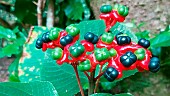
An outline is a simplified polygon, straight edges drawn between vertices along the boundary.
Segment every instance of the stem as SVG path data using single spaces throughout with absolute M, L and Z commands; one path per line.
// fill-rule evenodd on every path
M 86 71 L 84 73 L 88 79 L 89 81 L 90 79 L 90 77 Z
M 94 93 L 95 86 L 95 82 L 94 78 L 95 74 L 95 69 L 94 71 L 90 73 L 89 88 L 88 91 L 88 95 L 90 95 Z
M 96 87 L 95 85 L 94 93 L 96 93 L 99 83 L 100 79 L 100 77 L 99 77 L 96 82 Z M 99 76 L 101 72 L 102 74 L 102 67 L 104 66 L 100 65 L 99 68 L 100 66 L 99 74 Z
M 38 19 L 37 23 L 38 21 L 38 26 L 42 26 L 42 16 L 43 4 L 43 0 L 38 0 L 37 7 L 37 21 Z
M 101 72 L 94 80 L 96 80 L 100 78 L 104 73 L 105 72 Z
M 78 74 L 77 65 L 76 64 L 72 64 L 73 67 L 76 74 L 76 76 L 78 83 L 81 94 L 81 96 L 85 96 L 83 90 L 82 85 L 81 87 L 80 79 Z
M 47 20 L 46 25 L 49 29 L 50 28 L 54 26 L 54 0 L 49 0 L 48 8 L 47 15 Z

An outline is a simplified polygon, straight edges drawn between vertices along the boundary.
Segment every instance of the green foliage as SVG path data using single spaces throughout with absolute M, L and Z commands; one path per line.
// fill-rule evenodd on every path
M 22 47 L 25 41 L 26 41 L 26 37 L 20 30 L 19 31 L 17 26 L 16 28 L 12 30 L 7 28 L 5 28 L 1 26 L 0 27 L 0 39 L 4 39 L 6 41 L 2 42 L 4 46 L 1 48 L 2 51 L 2 55 L 0 57 L 2 57 L 7 56 L 12 57 L 10 56 L 15 54 L 16 55 L 21 53 L 22 51 Z M 11 50 L 12 49 L 14 50 Z
M 104 93 L 95 93 L 97 94 L 93 94 L 89 96 L 134 96 L 129 93 L 116 94 L 115 95 Z
M 22 83 L 6 82 L 2 83 L 0 83 L 0 88 L 1 90 L 0 95 L 3 96 L 16 96 L 20 95 L 25 96 L 59 96 L 57 92 L 51 83 L 47 82 L 38 82 Z
M 114 86 L 115 88 L 116 84 L 122 80 L 131 76 L 138 72 L 138 70 L 136 69 L 134 70 L 124 71 L 123 73 L 123 77 L 119 79 L 112 82 L 110 82 L 103 77 L 105 76 L 102 76 L 100 82 L 101 80 L 101 86 L 102 86 L 104 90 L 111 90 Z
M 28 37 L 28 41 L 29 40 L 25 45 L 24 43 L 24 47 L 23 54 L 19 61 L 19 68 L 18 66 L 19 74 L 19 78 L 21 82 L 25 82 L 34 81 L 40 80 L 40 69 L 43 62 L 45 62 L 45 56 L 44 52 L 41 52 L 41 50 L 36 49 L 35 44 L 37 38 L 41 36 L 43 36 L 41 35 L 49 30 L 45 27 L 37 27 L 35 26 L 33 31 L 32 32 L 30 37 Z
M 134 36 L 136 35 L 132 33 L 134 32 L 131 32 L 129 28 L 124 25 L 123 23 L 118 23 L 118 22 L 109 30 L 115 35 L 120 32 L 124 33 L 131 37 L 132 41 L 137 42 L 138 40 L 136 36 Z
M 66 10 L 64 10 L 66 15 L 69 19 L 76 20 L 82 20 L 83 11 L 83 7 L 79 1 L 80 0 L 70 0 L 72 1 L 69 0 L 69 5 L 64 9 Z M 77 3 L 77 1 L 78 1 L 78 2 Z

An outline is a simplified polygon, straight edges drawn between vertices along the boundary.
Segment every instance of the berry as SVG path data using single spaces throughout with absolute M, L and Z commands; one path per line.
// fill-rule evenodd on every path
M 103 48 L 99 49 L 96 49 L 94 52 L 95 58 L 99 61 L 105 60 L 109 58 L 110 56 L 110 54 L 107 48 Z
M 150 45 L 150 41 L 143 38 L 141 38 L 138 42 L 138 44 L 145 48 L 148 48 Z
M 84 53 L 85 49 L 83 45 L 81 44 L 76 44 L 72 46 L 69 48 L 69 50 L 70 52 L 73 57 L 77 57 Z
M 118 72 L 115 68 L 111 67 L 107 68 L 107 69 L 104 73 L 104 77 L 109 81 L 111 82 L 115 80 L 117 77 L 119 73 Z
M 60 39 L 60 43 L 62 46 L 66 46 L 66 45 L 71 43 L 73 41 L 73 37 L 72 36 L 68 34 L 68 35 L 65 36 Z
M 149 66 L 148 66 L 150 71 L 154 73 L 158 71 L 159 71 L 160 67 L 160 60 L 156 57 L 152 57 L 150 61 Z
M 41 49 L 43 44 L 43 42 L 41 38 L 38 38 L 36 42 L 36 47 L 37 49 Z
M 45 43 L 47 43 L 51 41 L 49 38 L 49 32 L 47 32 L 43 34 L 42 37 L 42 41 Z
M 66 32 L 68 32 L 68 34 L 74 37 L 75 36 L 79 34 L 80 33 L 80 29 L 78 28 L 77 27 L 75 24 L 72 24 L 66 27 Z
M 52 57 L 55 61 L 56 60 L 60 59 L 63 55 L 63 50 L 60 48 L 59 47 L 55 48 L 52 52 Z
M 91 66 L 90 60 L 86 59 L 88 60 L 86 60 L 82 62 L 78 65 L 78 70 L 82 71 L 86 71 L 90 70 Z
M 50 31 L 49 35 L 49 39 L 52 40 L 54 40 L 58 38 L 60 33 L 60 29 L 56 28 L 52 28 Z
M 112 8 L 112 6 L 110 5 L 102 5 L 104 6 L 100 7 L 100 11 L 103 13 L 107 13 L 111 12 Z
M 136 62 L 137 58 L 137 56 L 133 53 L 130 51 L 127 52 L 123 55 L 120 57 L 120 61 L 125 67 L 129 67 L 134 63 Z
M 98 41 L 98 36 L 90 32 L 87 32 L 84 36 L 84 38 L 85 40 L 94 44 L 96 44 Z
M 111 44 L 113 42 L 114 36 L 112 33 L 106 33 L 102 34 L 101 38 L 102 42 L 106 43 L 107 44 Z
M 117 37 L 116 41 L 117 39 L 117 44 L 120 45 L 130 44 L 131 42 L 131 38 L 128 36 L 121 36 Z

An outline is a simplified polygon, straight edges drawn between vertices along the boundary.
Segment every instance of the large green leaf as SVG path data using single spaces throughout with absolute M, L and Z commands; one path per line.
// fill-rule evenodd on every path
M 105 32 L 105 27 L 106 29 L 105 24 L 103 20 L 91 20 L 89 21 L 84 21 L 79 23 L 78 26 L 80 28 L 80 32 L 81 36 L 80 34 L 80 40 L 83 40 L 84 38 L 84 34 L 88 33 L 86 32 L 91 32 L 99 36 Z
M 64 64 L 61 66 L 56 64 L 55 60 L 52 60 L 50 52 L 48 53 L 46 53 L 45 58 L 47 60 L 45 60 L 41 69 L 41 80 L 46 81 L 50 81 L 54 86 L 58 92 L 60 96 L 72 96 L 76 93 L 79 92 L 79 89 L 76 78 L 75 73 L 72 66 L 68 64 Z M 88 82 L 86 77 L 84 76 L 85 75 L 79 72 L 80 73 L 79 75 L 81 80 L 81 84 L 86 84 L 84 83 Z
M 47 32 L 49 30 L 45 27 L 34 27 L 34 30 L 29 34 L 31 34 L 26 43 L 24 46 L 23 51 L 22 57 L 20 58 L 18 70 L 19 70 L 19 78 L 21 82 L 25 82 L 34 81 L 40 80 L 40 69 L 43 62 L 45 62 L 44 57 L 44 52 L 41 51 L 43 50 L 39 50 L 35 48 L 35 43 L 38 37 L 42 37 L 41 36 L 43 32 Z
M 122 23 L 118 23 L 118 22 L 109 30 L 115 35 L 120 32 L 124 33 L 131 37 L 132 41 L 137 42 L 138 40 L 138 39 L 132 31 Z
M 120 94 L 116 94 L 113 96 L 134 96 L 132 94 L 128 93 L 124 93 Z
M 70 0 L 72 1 L 69 0 L 69 3 L 65 9 L 66 10 L 64 10 L 67 17 L 73 20 L 82 20 L 83 11 L 83 7 L 80 1 L 79 3 L 79 0 Z
M 117 94 L 113 95 L 108 93 L 96 93 L 89 96 L 134 96 L 132 94 L 128 93 Z
M 90 95 L 91 96 L 114 96 L 112 94 L 106 93 L 97 93 Z
M 59 96 L 57 92 L 53 86 L 50 82 L 38 82 L 22 83 L 6 82 L 4 83 L 0 83 L 0 87 L 1 91 L 0 92 L 0 96 Z
M 170 46 L 170 42 L 169 44 L 170 40 L 170 31 L 166 31 L 162 32 L 159 32 L 161 33 L 157 35 L 149 41 L 151 41 L 151 47 L 165 47 Z

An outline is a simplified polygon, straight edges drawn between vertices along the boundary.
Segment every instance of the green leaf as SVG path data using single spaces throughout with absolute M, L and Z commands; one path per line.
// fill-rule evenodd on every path
M 18 66 L 19 74 L 19 78 L 21 82 L 37 81 L 40 80 L 40 69 L 43 62 L 45 62 L 44 57 L 44 52 L 41 51 L 43 50 L 40 50 L 36 49 L 35 45 L 37 38 L 43 36 L 41 35 L 49 30 L 45 27 L 34 27 L 34 30 L 30 33 L 31 35 L 28 39 L 26 44 L 24 44 L 23 53 L 19 61 L 19 68 Z
M 138 39 L 137 38 L 131 30 L 122 23 L 118 23 L 118 22 L 109 30 L 115 35 L 120 32 L 124 33 L 131 37 L 131 40 L 135 42 L 138 42 Z
M 15 7 L 15 11 L 13 12 L 14 14 L 18 19 L 16 19 L 20 22 L 26 22 L 27 24 L 31 24 L 35 25 L 37 22 L 37 16 L 34 14 L 37 14 L 36 8 L 37 10 L 36 6 L 37 7 L 33 2 L 32 4 L 32 0 L 16 0 Z M 25 7 L 26 6 L 28 7 Z
M 18 45 L 16 44 L 12 44 L 5 46 L 2 50 L 3 54 L 4 54 L 9 57 L 11 57 L 12 54 L 19 54 L 21 51 Z M 11 49 L 12 49 L 12 50 L 11 51 Z
M 91 96 L 114 96 L 112 94 L 106 93 L 97 93 L 90 95 Z
M 103 20 L 89 20 L 91 21 L 86 21 L 80 22 L 78 25 L 79 30 L 80 28 L 80 32 L 81 36 L 80 34 L 80 40 L 83 40 L 84 39 L 84 35 L 88 32 L 90 32 L 94 33 L 94 34 L 99 36 L 105 32 L 105 28 L 106 28 L 105 24 Z
M 38 82 L 22 83 L 10 82 L 6 82 L 4 83 L 0 83 L 0 87 L 1 91 L 0 92 L 0 96 L 20 96 L 18 95 L 23 96 L 59 96 L 57 92 L 51 83 L 47 82 Z
M 133 75 L 139 71 L 136 69 L 135 70 L 131 70 L 125 71 L 124 70 L 122 78 L 119 79 L 112 82 L 107 81 L 103 76 L 101 77 L 100 81 L 102 86 L 105 90 L 109 90 L 113 88 L 116 84 L 118 82 Z
M 151 41 L 151 47 L 165 47 L 170 46 L 170 42 L 169 44 L 170 40 L 170 37 L 169 39 L 170 35 L 170 31 L 163 31 L 165 32 L 161 32 L 161 33 L 157 35 L 149 41 Z
M 0 27 L 0 38 L 3 38 L 7 40 L 15 40 L 16 38 L 16 36 L 12 30 L 5 28 L 1 26 Z
M 129 93 L 125 93 L 117 94 L 113 95 L 108 93 L 96 93 L 89 96 L 133 96 L 133 95 Z
M 42 81 L 48 81 L 52 83 L 58 92 L 60 96 L 73 96 L 74 94 L 79 92 L 79 88 L 77 83 L 77 79 L 76 78 L 75 73 L 72 66 L 69 64 L 64 64 L 61 66 L 57 64 L 56 64 L 55 60 L 52 60 L 50 52 L 49 52 L 45 54 L 45 60 L 43 64 L 41 70 L 41 72 L 40 76 Z M 86 77 L 85 77 L 83 73 L 79 72 L 79 75 L 81 80 L 81 84 L 83 85 L 87 82 L 88 82 Z
M 134 96 L 132 94 L 128 93 L 124 93 L 120 94 L 116 94 L 113 96 Z
M 20 82 L 18 75 L 18 68 L 19 60 L 21 56 L 21 55 L 22 54 L 18 55 L 16 59 L 12 62 L 8 68 L 9 74 L 9 81 L 14 82 Z
M 69 3 L 65 9 L 66 10 L 64 10 L 67 17 L 73 20 L 82 20 L 83 11 L 83 7 L 81 3 L 82 2 L 80 2 L 76 0 L 72 0 L 70 1 L 69 2 Z
M 149 35 L 149 31 L 147 30 L 146 30 L 142 32 L 136 32 L 135 35 L 136 35 L 138 39 L 145 38 L 146 39 L 150 39 Z

